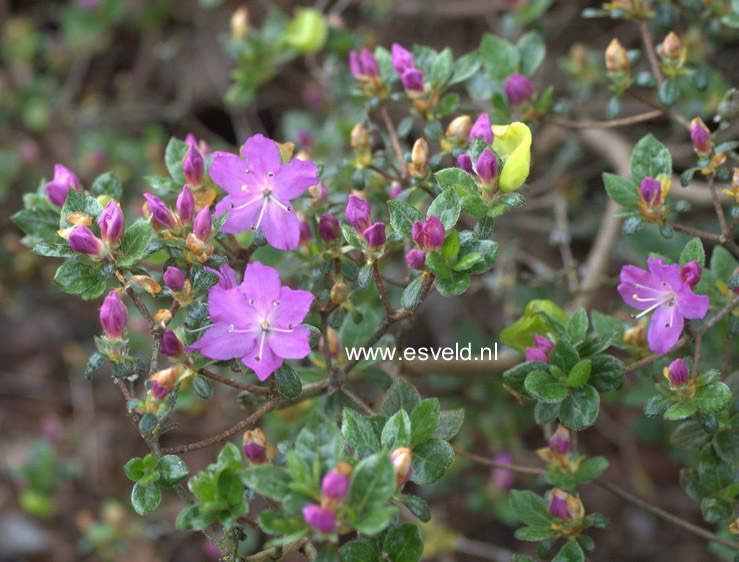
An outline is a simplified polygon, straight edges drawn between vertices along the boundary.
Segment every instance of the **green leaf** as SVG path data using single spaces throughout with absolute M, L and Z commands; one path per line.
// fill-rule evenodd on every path
M 452 258 L 457 256 L 459 252 L 460 246 L 460 239 L 458 233 L 453 229 L 447 236 L 442 246 L 441 251 L 441 255 L 443 259 L 448 261 Z
M 557 555 L 553 558 L 551 562 L 585 562 L 585 556 L 583 550 L 577 542 L 568 542 L 560 549 Z
M 519 51 L 509 42 L 504 39 L 488 33 L 483 36 L 480 45 L 480 57 L 483 65 L 492 78 L 499 83 L 503 83 L 507 77 L 511 75 L 517 69 L 519 62 Z
M 569 428 L 578 431 L 591 426 L 597 417 L 600 403 L 600 397 L 597 391 L 591 386 L 587 384 L 581 387 L 572 388 L 568 397 L 564 400 L 560 406 L 559 415 L 560 421 Z
M 445 410 L 440 412 L 439 422 L 432 436 L 432 437 L 446 440 L 450 440 L 456 435 L 463 425 L 465 413 L 463 409 L 459 409 L 455 410 Z
M 91 264 L 84 261 L 80 258 L 74 258 L 66 261 L 58 268 L 54 277 L 55 284 L 63 291 L 70 294 L 80 294 L 86 300 L 100 296 L 104 291 L 106 287 L 106 281 L 99 273 L 96 267 Z
M 153 511 L 157 508 L 161 500 L 161 493 L 157 484 L 153 482 L 146 485 L 142 485 L 137 481 L 133 487 L 131 498 L 131 502 L 136 512 L 140 515 L 144 515 Z
M 144 476 L 146 469 L 142 458 L 134 457 L 129 460 L 124 466 L 124 472 L 128 478 L 134 481 L 138 481 Z
M 198 397 L 204 400 L 209 399 L 213 394 L 213 389 L 212 385 L 209 380 L 197 374 L 193 379 L 193 388 Z
M 427 253 L 425 265 L 427 268 L 439 278 L 443 278 L 451 276 L 452 270 L 439 252 L 434 250 Z
M 714 382 L 699 388 L 698 389 L 693 399 L 693 402 L 696 408 L 703 412 L 719 412 L 728 404 L 732 397 L 731 391 L 727 385 L 722 382 Z
M 417 405 L 421 402 L 421 398 L 415 387 L 402 378 L 396 378 L 384 398 L 381 407 L 382 414 L 389 417 L 403 408 L 409 415 Z
M 412 471 L 411 480 L 415 483 L 420 485 L 432 483 L 440 479 L 451 465 L 454 459 L 454 452 L 452 447 L 446 441 L 439 439 L 431 439 L 418 446 L 413 448 Z
M 446 229 L 450 229 L 454 227 L 458 220 L 461 210 L 461 205 L 460 198 L 456 190 L 448 189 L 437 196 L 430 206 L 427 213 L 427 217 L 435 216 L 440 219 Z
M 159 484 L 165 486 L 173 486 L 186 478 L 189 472 L 187 466 L 180 458 L 175 455 L 165 455 L 157 460 L 156 469 L 160 474 Z
M 678 447 L 687 449 L 692 448 L 701 448 L 711 437 L 703 430 L 698 422 L 692 420 L 681 423 L 675 430 L 670 437 L 670 444 Z
M 385 538 L 383 546 L 383 550 L 388 559 L 394 562 L 416 562 L 420 559 L 423 552 L 423 540 L 420 531 L 417 526 L 409 523 L 405 523 L 389 530 Z
M 34 254 L 50 257 L 72 257 L 80 255 L 71 249 L 67 242 L 42 242 L 35 245 L 32 250 Z
M 293 368 L 288 363 L 284 362 L 274 373 L 276 384 L 281 395 L 287 398 L 294 398 L 300 395 L 302 388 L 301 380 Z
M 68 228 L 74 225 L 65 219 L 73 213 L 78 212 L 91 216 L 95 220 L 102 211 L 102 207 L 98 201 L 93 197 L 87 196 L 75 190 L 70 189 L 61 211 L 59 226 L 60 229 Z
M 441 51 L 434 61 L 431 73 L 431 81 L 433 86 L 438 90 L 442 89 L 446 82 L 451 78 L 453 70 L 453 56 L 450 48 L 448 47 Z
M 403 201 L 391 200 L 386 203 L 390 214 L 390 222 L 393 229 L 402 234 L 404 238 L 411 238 L 412 234 L 412 225 L 417 220 L 423 222 L 424 218 L 423 214 L 417 209 L 411 205 Z
M 587 515 L 584 520 L 584 527 L 594 527 L 600 529 L 605 529 L 610 527 L 610 519 L 606 515 L 599 513 L 593 513 Z
M 478 51 L 474 50 L 458 58 L 454 64 L 454 71 L 448 85 L 456 84 L 469 78 L 476 74 L 481 64 Z
M 476 218 L 483 218 L 487 216 L 488 209 L 487 205 L 478 194 L 464 194 L 461 198 L 462 211 Z
M 517 45 L 520 61 L 520 69 L 521 73 L 527 76 L 531 76 L 536 70 L 544 59 L 546 52 L 546 48 L 544 42 L 539 34 L 535 30 L 525 34 L 518 40 Z
M 549 403 L 539 401 L 536 404 L 534 411 L 534 419 L 537 424 L 542 425 L 553 421 L 558 417 L 560 403 L 548 404 Z
M 169 141 L 165 149 L 165 163 L 170 175 L 179 187 L 186 182 L 183 169 L 183 161 L 187 151 L 188 147 L 187 143 L 172 136 Z
M 411 428 L 411 421 L 407 412 L 401 409 L 388 419 L 382 431 L 381 438 L 381 443 L 387 450 L 391 451 L 399 447 L 406 447 L 410 444 Z
M 542 541 L 542 540 L 556 536 L 558 533 L 550 527 L 538 526 L 536 527 L 525 527 L 517 529 L 514 534 L 514 537 L 519 540 L 535 542 Z
M 423 291 L 425 275 L 419 275 L 409 283 L 409 284 L 404 290 L 401 296 L 401 307 L 412 310 L 416 308 L 420 302 Z
M 735 467 L 724 463 L 711 445 L 709 444 L 703 447 L 699 463 L 697 468 L 700 484 L 706 488 L 710 493 L 715 493 L 727 487 L 735 482 Z
M 450 276 L 446 277 L 438 277 L 436 280 L 436 288 L 441 295 L 446 297 L 457 296 L 463 294 L 469 286 L 470 282 L 470 278 L 468 274 L 464 272 L 460 272 L 452 271 Z
M 379 562 L 379 557 L 376 551 L 366 542 L 362 540 L 354 540 L 356 541 L 348 542 L 339 548 L 339 554 L 342 562 Z
M 527 490 L 511 490 L 510 495 L 510 506 L 515 516 L 521 521 L 527 525 L 534 527 L 550 527 L 552 520 L 548 505 L 545 499 L 531 491 Z
M 169 177 L 163 176 L 144 176 L 144 181 L 152 187 L 155 191 L 162 192 L 173 192 L 181 188 L 182 183 L 179 184 Z
M 470 252 L 461 257 L 461 259 L 454 265 L 453 270 L 456 271 L 467 271 L 473 268 L 473 267 L 484 260 L 483 255 L 478 252 Z
M 471 175 L 460 168 L 445 168 L 434 174 L 436 180 L 440 188 L 444 191 L 448 189 L 454 189 L 461 195 L 465 194 L 472 195 L 478 195 L 478 190 L 477 185 Z M 387 203 L 390 207 L 391 200 Z
M 347 224 L 342 224 L 341 226 L 342 234 L 347 243 L 352 246 L 358 249 L 365 250 L 367 249 L 367 244 L 363 237 L 361 237 L 351 225 Z
M 717 433 L 714 439 L 714 447 L 716 452 L 724 462 L 732 466 L 739 466 L 739 434 L 736 430 L 726 429 Z
M 117 173 L 111 171 L 100 175 L 92 182 L 91 191 L 94 196 L 106 195 L 119 201 L 121 199 L 123 190 L 121 181 Z
M 529 394 L 538 400 L 548 403 L 558 403 L 565 399 L 568 395 L 566 387 L 549 373 L 537 370 L 528 374 L 524 383 L 526 389 Z
M 93 372 L 103 364 L 107 358 L 105 355 L 99 352 L 94 352 L 89 358 L 86 365 L 84 373 L 85 378 L 88 380 L 92 379 Z
M 616 389 L 622 385 L 624 379 L 625 369 L 624 364 L 619 360 L 609 355 L 596 355 L 591 360 L 591 369 L 589 383 L 600 392 L 605 392 Z
M 395 491 L 395 475 L 393 467 L 387 454 L 373 454 L 360 461 L 355 468 L 351 481 L 347 497 L 345 501 L 350 508 L 349 517 L 356 524 L 380 509 L 390 498 Z
M 656 179 L 660 174 L 671 175 L 672 171 L 672 162 L 670 154 L 667 148 L 650 133 L 638 141 L 633 150 L 631 160 L 631 169 L 632 179 L 637 185 L 640 184 L 643 178 L 648 176 Z
M 680 255 L 679 264 L 681 268 L 687 263 L 695 260 L 701 267 L 705 267 L 705 251 L 702 242 L 700 238 L 695 237 L 688 242 L 683 249 Z
M 595 310 L 591 311 L 591 318 L 594 329 L 599 335 L 608 337 L 620 344 L 623 341 L 624 327 L 621 321 L 614 317 Z
M 127 228 L 123 236 L 119 250 L 121 255 L 118 260 L 118 264 L 124 267 L 133 265 L 145 257 L 148 252 L 148 248 L 153 236 L 153 232 L 150 220 L 140 219 Z
M 262 496 L 276 500 L 281 502 L 291 491 L 289 485 L 291 481 L 290 475 L 284 470 L 269 464 L 263 464 L 248 468 L 243 474 L 242 478 L 244 483 Z
M 595 456 L 587 459 L 581 463 L 575 473 L 575 477 L 578 483 L 586 483 L 591 481 L 600 476 L 605 471 L 609 464 L 606 458 L 601 456 Z
M 573 343 L 576 343 L 583 340 L 587 334 L 588 326 L 588 318 L 585 309 L 581 307 L 575 311 L 567 323 L 566 327 L 566 331 L 569 338 Z
M 577 351 L 570 343 L 563 339 L 555 344 L 549 355 L 550 364 L 558 367 L 565 373 L 569 373 L 572 368 L 576 365 L 579 360 L 579 357 Z
M 426 501 L 422 498 L 412 495 L 400 495 L 398 499 L 406 506 L 413 515 L 423 522 L 428 522 L 431 518 L 431 511 Z
M 446 116 L 456 111 L 459 106 L 460 100 L 460 96 L 456 92 L 452 92 L 447 94 L 442 97 L 438 105 L 438 112 L 440 116 Z
M 413 410 L 410 415 L 411 428 L 410 445 L 415 446 L 420 444 L 430 439 L 439 425 L 440 417 L 440 407 L 439 400 L 435 398 L 422 400 Z
M 644 409 L 645 414 L 649 417 L 654 417 L 662 415 L 670 405 L 672 403 L 661 395 L 657 395 L 649 398 L 645 404 Z
M 582 359 L 571 370 L 567 378 L 567 385 L 571 387 L 578 387 L 583 385 L 588 382 L 591 373 L 592 363 L 590 359 Z
M 59 240 L 57 233 L 59 226 L 59 213 L 49 208 L 38 207 L 22 209 L 10 217 L 11 219 L 25 234 L 38 240 L 44 239 L 51 241 L 55 241 Z
M 696 412 L 696 408 L 690 401 L 685 401 L 672 404 L 663 414 L 665 419 L 670 420 L 679 420 L 690 416 Z
M 679 81 L 675 78 L 668 78 L 660 85 L 658 92 L 658 97 L 661 104 L 667 107 L 669 107 L 675 104 L 679 98 L 681 91 Z
M 354 522 L 354 527 L 361 533 L 371 536 L 380 532 L 388 526 L 393 518 L 397 515 L 398 509 L 394 506 L 386 506 L 373 511 L 360 520 Z
M 503 373 L 503 377 L 506 385 L 519 394 L 523 394 L 525 390 L 524 384 L 527 377 L 532 371 L 545 371 L 549 368 L 547 364 L 533 361 L 528 361 L 515 366 Z
M 207 515 L 202 513 L 199 505 L 190 505 L 192 506 L 185 507 L 178 515 L 175 522 L 176 529 L 187 530 L 200 530 L 211 524 L 214 519 L 212 512 Z
M 340 433 L 334 422 L 330 420 L 321 411 L 314 411 L 305 426 L 300 432 L 296 441 L 295 451 L 308 466 L 317 463 L 323 473 L 332 470 L 340 459 L 343 451 L 343 446 Z

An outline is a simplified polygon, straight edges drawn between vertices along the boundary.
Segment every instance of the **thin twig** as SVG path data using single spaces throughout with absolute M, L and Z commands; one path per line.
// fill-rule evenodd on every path
M 379 297 L 385 309 L 387 315 L 391 317 L 396 313 L 389 300 L 386 288 L 380 275 L 378 267 L 378 261 L 373 261 L 371 270 L 378 290 Z
M 152 317 L 147 308 L 136 293 L 130 286 L 125 290 L 134 303 L 146 322 L 149 329 L 153 331 L 156 327 L 156 324 Z
M 612 128 L 632 125 L 638 123 L 655 119 L 664 115 L 664 110 L 654 110 L 632 116 L 609 120 L 602 121 L 594 120 L 572 120 L 549 115 L 543 118 L 545 122 L 565 127 L 577 129 L 599 129 Z
M 723 242 L 722 236 L 711 233 L 669 221 L 666 223 L 676 231 L 719 243 Z
M 205 377 L 218 382 L 238 389 L 257 394 L 266 395 L 270 395 L 271 393 L 270 389 L 266 387 L 263 387 L 252 384 L 239 382 L 229 378 L 223 377 L 204 368 L 199 370 L 200 374 Z
M 370 406 L 366 404 L 363 400 L 347 388 L 342 388 L 341 390 L 347 397 L 351 399 L 353 403 L 359 407 L 363 412 L 369 416 L 375 415 L 375 413 Z
M 386 107 L 383 105 L 380 109 L 381 114 L 397 159 L 401 176 L 404 180 L 407 176 L 408 171 L 403 158 L 403 152 L 398 139 L 397 133 Z
M 660 87 L 661 87 L 664 80 L 656 54 L 650 31 L 648 25 L 647 19 L 643 19 L 638 22 L 639 29 L 642 39 L 652 71 Z

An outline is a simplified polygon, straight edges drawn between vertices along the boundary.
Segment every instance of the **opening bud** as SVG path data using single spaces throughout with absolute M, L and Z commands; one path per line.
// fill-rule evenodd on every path
M 419 270 L 423 268 L 425 264 L 426 256 L 424 252 L 420 249 L 414 248 L 409 251 L 406 255 L 406 260 L 407 264 L 410 269 Z
M 605 61 L 606 67 L 609 72 L 625 72 L 629 70 L 630 64 L 627 52 L 621 44 L 616 38 L 613 38 L 606 50 L 605 55 Z
M 467 153 L 463 153 L 457 157 L 457 161 L 458 167 L 470 174 L 474 176 L 474 172 L 472 164 L 471 156 Z
M 68 241 L 72 250 L 78 253 L 88 255 L 95 258 L 100 258 L 106 254 L 106 250 L 102 241 L 96 237 L 90 229 L 86 226 L 77 226 L 70 231 L 68 235 Z
M 193 233 L 200 241 L 206 242 L 209 238 L 213 230 L 213 226 L 212 217 L 208 206 L 199 211 L 195 218 L 193 228 Z
M 421 70 L 413 68 L 405 71 L 401 76 L 401 83 L 406 91 L 414 93 L 421 93 L 425 90 L 424 81 L 424 76 Z
M 471 145 L 475 138 L 479 138 L 492 146 L 494 138 L 491 124 L 489 116 L 485 113 L 481 113 L 478 117 L 474 124 L 473 124 L 469 134 L 469 141 Z
M 184 347 L 173 331 L 169 330 L 165 330 L 162 337 L 160 348 L 160 352 L 164 355 L 174 358 L 180 358 L 184 353 Z
M 371 250 L 375 250 L 382 247 L 386 242 L 386 235 L 385 231 L 386 227 L 385 223 L 381 222 L 377 222 L 365 230 L 362 234 Z
M 365 150 L 369 150 L 369 135 L 365 127 L 361 123 L 357 123 L 353 128 L 351 132 L 350 142 L 353 149 L 362 151 Z
M 695 117 L 690 124 L 690 137 L 696 152 L 700 155 L 708 155 L 711 151 L 711 132 L 700 117 Z
M 670 365 L 664 369 L 664 375 L 673 388 L 677 388 L 685 385 L 688 381 L 690 376 L 689 369 L 682 359 L 675 359 Z
M 70 170 L 63 165 L 57 163 L 54 167 L 54 173 L 52 181 L 48 182 L 45 187 L 49 201 L 58 206 L 62 206 L 66 200 L 67 194 L 71 188 L 79 192 L 80 186 L 79 178 Z
M 347 463 L 341 462 L 337 464 L 336 468 L 325 475 L 322 481 L 322 485 L 321 489 L 324 497 L 338 502 L 342 501 L 348 492 L 350 481 L 350 477 L 353 471 L 352 467 Z
M 393 183 L 391 188 L 389 192 L 389 198 L 392 200 L 396 199 L 403 190 L 403 188 L 402 184 L 396 182 L 394 183 Z
M 469 136 L 471 130 L 472 124 L 471 118 L 467 115 L 464 115 L 457 117 L 449 123 L 446 132 L 446 137 L 450 140 L 457 144 L 462 144 L 466 142 Z
M 427 141 L 422 137 L 415 141 L 411 154 L 411 161 L 408 166 L 411 175 L 418 177 L 426 175 L 430 157 L 429 152 L 429 146 Z
M 392 463 L 395 470 L 396 480 L 396 486 L 399 487 L 403 486 L 409 479 L 412 473 L 412 452 L 410 448 L 402 447 L 394 450 L 390 457 Z
M 154 195 L 145 192 L 144 197 L 146 200 L 145 207 L 148 213 L 152 215 L 153 221 L 157 226 L 167 229 L 175 229 L 179 227 L 177 218 L 173 212 L 161 199 Z
M 680 58 L 682 49 L 681 43 L 679 38 L 672 30 L 665 38 L 663 42 L 657 47 L 657 52 L 662 60 L 674 60 Z
M 204 160 L 202 155 L 196 146 L 192 144 L 190 144 L 183 160 L 183 170 L 187 183 L 192 186 L 196 187 L 201 184 L 204 174 Z
M 525 352 L 526 362 L 535 361 L 544 363 L 548 363 L 548 356 L 554 346 L 552 341 L 545 337 L 536 335 L 534 338 L 534 347 L 526 347 Z
M 349 289 L 344 281 L 337 281 L 332 287 L 330 291 L 330 300 L 335 304 L 340 304 L 345 301 L 349 293 Z
M 318 230 L 319 236 L 325 241 L 329 242 L 334 240 L 338 237 L 340 229 L 338 219 L 330 214 L 324 214 L 319 218 Z
M 549 504 L 550 513 L 555 517 L 563 519 L 571 519 L 578 520 L 584 517 L 585 513 L 584 507 L 578 495 L 572 495 L 558 488 L 553 488 L 550 493 Z
M 111 199 L 107 204 L 98 218 L 98 223 L 100 230 L 102 240 L 110 246 L 114 246 L 118 244 L 123 234 L 124 228 L 124 218 L 120 207 L 116 201 Z
M 151 392 L 153 397 L 158 400 L 161 400 L 174 389 L 177 382 L 185 369 L 184 364 L 179 364 L 172 367 L 154 373 L 151 377 Z
M 440 248 L 444 242 L 444 226 L 438 217 L 432 215 L 423 223 L 416 220 L 412 226 L 412 237 L 418 246 L 424 249 L 433 250 Z
M 255 429 L 245 431 L 243 435 L 243 448 L 246 456 L 253 464 L 262 464 L 266 462 L 267 441 L 266 436 L 260 428 L 255 428 Z
M 698 284 L 701 278 L 702 272 L 702 267 L 697 263 L 698 262 L 694 260 L 685 264 L 681 269 L 681 282 L 688 284 L 691 288 Z
M 485 186 L 490 186 L 497 175 L 497 159 L 494 153 L 486 147 L 480 155 L 476 164 L 477 173 L 482 182 Z
M 100 323 L 108 338 L 112 340 L 117 340 L 123 338 L 127 320 L 127 310 L 118 293 L 114 290 L 109 292 L 104 300 L 100 310 Z
M 371 223 L 371 206 L 365 199 L 350 194 L 346 210 L 346 219 L 355 230 L 361 233 L 369 227 Z

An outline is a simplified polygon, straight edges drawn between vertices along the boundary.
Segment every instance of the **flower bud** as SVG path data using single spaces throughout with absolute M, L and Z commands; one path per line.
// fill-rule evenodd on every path
M 361 123 L 357 123 L 353 128 L 351 132 L 351 136 L 350 141 L 351 145 L 354 150 L 369 150 L 369 136 L 367 131 Z
M 319 218 L 318 230 L 319 236 L 325 241 L 329 242 L 334 240 L 338 237 L 340 228 L 338 220 L 332 214 L 324 214 Z
M 182 223 L 188 223 L 192 221 L 194 215 L 195 205 L 195 199 L 187 184 L 184 185 L 180 194 L 176 202 L 176 206 L 177 212 Z
M 386 242 L 385 223 L 381 222 L 376 222 L 362 233 L 370 249 L 374 250 L 383 246 Z
M 407 70 L 415 68 L 415 61 L 413 55 L 407 50 L 398 44 L 394 43 L 391 50 L 392 52 L 391 56 L 392 64 L 398 75 L 401 75 Z
M 504 85 L 504 90 L 509 102 L 515 105 L 518 105 L 530 99 L 534 93 L 534 89 L 532 84 L 528 77 L 517 72 L 515 72 L 507 78 Z
M 199 211 L 195 218 L 193 228 L 193 234 L 200 240 L 204 242 L 208 240 L 213 230 L 213 225 L 212 218 L 209 207 L 206 207 Z
M 100 322 L 108 338 L 112 340 L 122 339 L 127 321 L 127 310 L 123 302 L 117 292 L 113 290 L 108 293 L 100 310 Z
M 99 216 L 97 221 L 99 226 L 102 240 L 110 246 L 116 245 L 120 240 L 123 234 L 124 226 L 124 218 L 120 207 L 116 201 L 111 199 L 107 204 L 102 212 Z
M 471 158 L 470 154 L 466 153 L 462 153 L 457 157 L 457 161 L 458 167 L 470 174 L 474 174 Z
M 678 59 L 681 55 L 681 51 L 682 49 L 680 39 L 672 30 L 665 38 L 663 42 L 657 48 L 658 55 L 664 60 L 671 60 Z
M 445 230 L 443 224 L 438 217 L 432 215 L 423 223 L 417 220 L 412 224 L 412 237 L 418 246 L 424 249 L 433 250 L 440 248 L 444 242 L 444 234 Z
M 403 188 L 402 184 L 395 182 L 392 186 L 389 192 L 389 199 L 394 200 L 396 199 L 403 190 Z
M 699 116 L 693 119 L 692 118 L 690 125 L 690 137 L 696 152 L 701 155 L 705 155 L 711 152 L 711 132 Z
M 515 476 L 511 471 L 500 468 L 494 468 L 491 472 L 493 486 L 499 490 L 506 491 L 512 488 L 515 482 Z M 493 462 L 507 465 L 512 464 L 513 459 L 509 452 L 500 452 L 493 457 Z
M 158 400 L 161 400 L 175 388 L 177 382 L 184 371 L 184 365 L 179 364 L 172 367 L 154 373 L 151 377 L 151 392 L 153 397 Z
M 646 175 L 641 182 L 639 190 L 642 201 L 649 207 L 657 207 L 661 202 L 662 187 L 659 181 Z
M 96 257 L 101 257 L 105 254 L 106 250 L 101 240 L 97 238 L 87 226 L 77 226 L 70 231 L 68 235 L 68 241 L 71 248 L 75 252 Z
M 411 163 L 409 164 L 409 168 L 411 175 L 418 176 L 422 176 L 426 174 L 427 169 L 429 162 L 429 146 L 427 141 L 422 137 L 415 141 L 411 154 Z
M 605 59 L 606 67 L 609 72 L 624 72 L 629 70 L 630 64 L 627 52 L 621 44 L 616 38 L 613 38 L 606 50 L 605 55 Z
M 353 471 L 352 467 L 348 463 L 340 462 L 335 469 L 326 474 L 323 479 L 321 488 L 323 496 L 332 500 L 339 501 L 343 500 L 348 491 L 350 482 L 350 477 Z
M 494 153 L 486 147 L 480 155 L 476 164 L 477 173 L 484 185 L 489 186 L 497 176 L 497 159 Z
M 350 52 L 349 61 L 349 67 L 354 78 L 361 82 L 366 82 L 379 76 L 379 67 L 374 55 L 367 49 L 363 49 L 360 53 L 354 51 Z
M 155 223 L 160 226 L 167 229 L 173 229 L 178 226 L 176 218 L 171 210 L 161 199 L 154 195 L 146 193 L 145 192 L 144 197 L 146 200 L 146 207 L 151 214 Z
M 409 479 L 412 473 L 412 452 L 410 448 L 402 447 L 394 450 L 391 455 L 390 458 L 394 468 L 396 477 L 396 486 L 399 487 L 403 486 Z
M 345 301 L 348 295 L 349 291 L 348 287 L 344 281 L 335 282 L 330 291 L 330 300 L 335 304 L 340 304 Z
M 401 82 L 405 90 L 412 92 L 423 92 L 424 90 L 423 72 L 421 70 L 413 68 L 405 71 L 401 76 Z
M 303 507 L 302 511 L 305 522 L 319 531 L 323 533 L 329 533 L 335 530 L 335 513 L 330 509 L 319 506 L 319 505 L 312 504 Z
M 526 347 L 525 351 L 526 357 L 526 362 L 535 361 L 546 363 L 548 363 L 548 356 L 554 345 L 552 341 L 545 337 L 536 335 L 534 338 L 535 343 L 535 347 Z
M 312 231 L 310 225 L 306 222 L 299 222 L 299 244 L 305 244 L 312 239 Z
M 555 517 L 563 519 L 571 519 L 572 517 L 568 509 L 567 501 L 569 494 L 559 489 L 555 488 L 550 492 L 549 507 L 550 513 Z
M 549 450 L 553 455 L 560 456 L 565 456 L 570 452 L 571 444 L 569 431 L 563 426 L 561 424 L 549 440 L 548 444 Z
M 192 186 L 199 186 L 203 180 L 204 172 L 204 160 L 202 155 L 199 151 L 197 147 L 191 144 L 188 148 L 183 161 L 183 170 L 187 183 Z
M 70 170 L 61 164 L 55 164 L 54 169 L 54 173 L 52 181 L 48 182 L 45 187 L 49 201 L 55 205 L 62 206 L 66 200 L 67 194 L 71 188 L 79 192 L 80 186 L 79 178 Z
M 355 230 L 361 233 L 369 227 L 371 223 L 371 205 L 364 199 L 354 195 L 350 195 L 346 210 L 346 219 Z
M 266 462 L 267 440 L 263 431 L 259 428 L 255 428 L 254 430 L 248 430 L 243 433 L 243 449 L 246 456 L 253 464 L 262 464 Z
M 165 330 L 162 337 L 160 348 L 161 353 L 169 357 L 177 358 L 184 354 L 184 347 L 173 331 L 169 330 Z
M 687 263 L 681 268 L 681 272 L 680 274 L 682 283 L 685 283 L 691 287 L 697 285 L 701 278 L 702 270 L 701 266 L 697 263 L 698 262 L 694 260 Z
M 246 6 L 242 6 L 233 13 L 230 20 L 231 33 L 233 37 L 239 39 L 245 36 L 249 30 L 249 13 Z
M 472 125 L 471 118 L 467 115 L 462 115 L 451 121 L 448 126 L 446 132 L 446 137 L 458 144 L 464 143 L 468 139 Z
M 406 255 L 406 260 L 407 264 L 410 269 L 419 270 L 423 268 L 425 264 L 426 256 L 424 252 L 418 248 L 414 248 L 409 251 Z
M 170 266 L 164 271 L 163 280 L 165 284 L 171 291 L 176 293 L 181 291 L 184 288 L 185 280 L 183 273 L 178 268 Z
M 673 388 L 681 387 L 687 383 L 689 379 L 689 369 L 682 359 L 676 359 L 670 363 L 670 365 L 664 369 L 664 375 L 667 379 Z
M 493 144 L 493 134 L 491 124 L 489 117 L 485 112 L 480 115 L 472 126 L 469 135 L 469 141 L 471 145 L 475 138 L 479 138 L 491 145 Z

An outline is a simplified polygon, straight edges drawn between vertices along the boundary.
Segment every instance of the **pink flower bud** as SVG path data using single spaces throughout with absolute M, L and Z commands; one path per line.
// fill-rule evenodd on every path
M 124 218 L 119 205 L 115 200 L 110 200 L 100 215 L 97 220 L 100 230 L 102 240 L 110 246 L 116 245 L 120 240 L 123 234 L 124 226 Z
M 412 226 L 412 237 L 418 246 L 424 249 L 433 250 L 440 248 L 443 244 L 444 240 L 444 227 L 439 218 L 435 216 L 431 216 L 423 223 L 416 220 Z
M 525 351 L 526 355 L 526 362 L 533 361 L 548 363 L 548 355 L 554 345 L 548 338 L 536 335 L 534 339 L 535 343 L 535 347 L 526 347 Z
M 68 241 L 72 250 L 78 253 L 99 257 L 105 254 L 106 250 L 101 240 L 97 238 L 89 228 L 85 226 L 77 226 L 68 234 Z
M 370 227 L 371 223 L 371 208 L 369 203 L 364 199 L 350 194 L 346 212 L 346 219 L 355 230 L 361 233 Z
M 177 268 L 170 265 L 165 271 L 163 277 L 164 282 L 167 287 L 173 292 L 179 292 L 183 290 L 185 281 L 183 273 Z
M 694 260 L 685 264 L 682 268 L 680 273 L 682 282 L 685 283 L 691 287 L 693 287 L 698 284 L 701 278 L 702 273 L 702 269 L 700 265 Z
M 690 124 L 690 137 L 696 151 L 700 154 L 708 154 L 711 150 L 711 132 L 700 117 L 695 117 Z
M 426 256 L 424 252 L 418 248 L 414 248 L 409 251 L 406 255 L 406 260 L 407 264 L 410 269 L 419 270 L 423 268 L 425 264 Z
M 515 72 L 507 78 L 504 85 L 504 89 L 509 102 L 515 105 L 521 104 L 521 103 L 530 99 L 534 92 L 533 86 L 530 80 L 525 76 L 517 72 Z
M 569 431 L 564 426 L 560 425 L 555 433 L 550 437 L 548 444 L 549 451 L 554 455 L 559 456 L 567 455 L 571 449 L 571 445 Z
M 301 221 L 299 224 L 299 244 L 306 243 L 312 239 L 312 232 L 311 228 L 309 224 Z
M 79 192 L 80 184 L 78 177 L 70 170 L 61 164 L 55 164 L 54 169 L 54 175 L 52 181 L 48 182 L 45 187 L 49 199 L 54 205 L 62 206 L 66 199 L 69 190 L 73 189 Z
M 389 192 L 389 197 L 391 200 L 395 200 L 403 190 L 403 188 L 402 184 L 396 182 L 392 186 Z
M 662 189 L 659 180 L 646 176 L 642 179 L 639 190 L 642 200 L 650 207 L 658 206 L 661 202 L 661 195 Z
M 200 240 L 204 242 L 208 240 L 213 230 L 213 226 L 212 217 L 208 206 L 199 211 L 195 218 L 193 228 L 193 234 Z
M 188 186 L 184 185 L 176 203 L 176 209 L 182 223 L 188 223 L 192 221 L 194 215 L 195 205 L 195 200 L 193 195 Z
M 381 222 L 376 222 L 362 233 L 370 249 L 377 249 L 383 246 L 386 242 L 385 223 Z
M 322 492 L 323 496 L 337 501 L 343 500 L 347 493 L 349 488 L 349 484 L 350 480 L 348 476 L 335 469 L 325 475 L 322 481 Z
M 396 478 L 396 486 L 400 487 L 408 481 L 412 473 L 412 450 L 406 447 L 402 447 L 394 450 L 390 457 L 391 462 L 395 470 Z
M 184 347 L 173 331 L 169 330 L 165 330 L 162 339 L 160 347 L 160 353 L 169 357 L 177 358 L 184 354 Z
M 100 322 L 108 338 L 114 340 L 123 338 L 125 328 L 127 321 L 127 309 L 116 291 L 110 291 L 106 297 L 100 310 Z
M 398 75 L 402 75 L 407 70 L 415 68 L 415 61 L 413 55 L 407 50 L 395 42 L 392 46 L 392 64 Z
M 670 364 L 666 371 L 667 378 L 672 387 L 680 387 L 686 384 L 689 379 L 689 371 L 687 366 L 682 359 L 677 359 L 670 363 Z
M 480 155 L 476 164 L 477 173 L 484 185 L 490 185 L 497 175 L 497 159 L 494 153 L 486 147 Z
M 199 186 L 202 181 L 204 173 L 204 160 L 202 155 L 196 146 L 191 144 L 189 146 L 183 161 L 183 170 L 187 183 L 192 186 Z
M 338 237 L 340 228 L 338 220 L 332 214 L 323 214 L 320 218 L 318 226 L 318 233 L 323 240 L 328 242 L 334 240 Z
M 567 502 L 568 494 L 561 490 L 553 489 L 550 495 L 549 512 L 555 517 L 563 519 L 571 519 L 572 517 L 569 511 Z
M 332 510 L 313 504 L 303 507 L 302 511 L 305 522 L 319 531 L 323 533 L 329 533 L 335 530 L 335 514 Z
M 155 223 L 164 228 L 173 229 L 177 227 L 177 221 L 172 211 L 161 199 L 154 195 L 145 192 L 144 196 L 147 207 L 152 216 Z
M 474 174 L 471 157 L 469 153 L 462 153 L 457 157 L 457 161 L 458 167 L 470 174 Z
M 489 117 L 486 113 L 482 113 L 477 119 L 471 128 L 469 138 L 470 144 L 473 144 L 475 138 L 480 138 L 488 144 L 493 145 L 493 136 L 491 123 Z
M 243 433 L 243 449 L 246 456 L 253 464 L 260 464 L 266 462 L 266 451 L 267 443 L 266 436 L 260 428 L 256 428 L 253 430 L 248 430 Z
M 405 71 L 401 76 L 401 82 L 405 90 L 416 92 L 423 92 L 424 90 L 423 71 L 414 68 Z
M 491 473 L 493 484 L 498 490 L 506 491 L 512 488 L 515 482 L 515 476 L 511 471 L 500 468 L 493 468 Z M 500 464 L 512 464 L 513 459 L 509 452 L 500 452 L 493 457 L 493 462 Z

